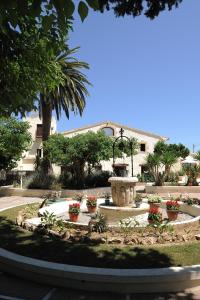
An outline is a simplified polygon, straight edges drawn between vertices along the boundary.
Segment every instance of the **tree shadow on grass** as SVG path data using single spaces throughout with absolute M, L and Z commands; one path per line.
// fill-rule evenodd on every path
M 122 248 L 107 246 L 98 247 L 85 243 L 75 243 L 62 240 L 55 238 L 49 238 L 48 236 L 42 235 L 37 232 L 33 232 L 27 231 L 17 226 L 10 220 L 2 216 L 0 219 L 0 247 L 1 247 L 19 254 L 35 258 L 61 263 L 71 264 L 83 266 L 88 266 L 114 268 L 125 268 L 129 269 L 134 268 L 160 268 L 172 266 L 173 262 L 169 256 L 151 248 L 127 247 Z

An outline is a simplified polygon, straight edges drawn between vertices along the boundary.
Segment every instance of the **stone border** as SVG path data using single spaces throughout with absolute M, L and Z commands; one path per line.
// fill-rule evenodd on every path
M 151 194 L 168 194 L 172 193 L 187 194 L 196 193 L 200 193 L 200 186 L 152 186 L 146 185 L 145 188 L 146 193 Z
M 181 267 L 158 268 L 152 269 L 113 269 L 89 267 L 78 266 L 49 262 L 27 257 L 17 254 L 11 252 L 0 247 L 0 260 L 1 270 L 8 273 L 37 282 L 59 286 L 91 291 L 102 291 L 124 293 L 141 293 L 168 292 L 178 292 L 190 288 L 196 287 L 200 285 L 200 265 L 196 265 Z
M 1 270 L 8 273 L 24 278 L 41 283 L 50 284 L 54 286 L 59 286 L 91 291 L 102 291 L 124 293 L 143 293 L 164 292 L 175 292 L 182 291 L 187 288 L 195 287 L 200 285 L 200 265 L 196 265 L 183 267 L 175 267 L 151 269 L 114 269 L 98 268 L 69 265 L 54 263 L 22 256 L 0 248 L 0 256 Z

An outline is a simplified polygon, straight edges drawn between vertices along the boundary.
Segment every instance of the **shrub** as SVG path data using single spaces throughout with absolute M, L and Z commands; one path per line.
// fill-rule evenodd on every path
M 45 211 L 41 217 L 41 222 L 42 224 L 45 228 L 50 229 L 56 224 L 57 219 L 54 213 L 51 213 L 47 211 Z
M 97 172 L 90 174 L 85 177 L 85 181 L 84 183 L 85 187 L 101 187 L 105 187 L 110 186 L 110 183 L 108 181 L 109 177 L 111 177 L 111 172 L 107 171 L 97 171 Z
M 53 175 L 47 175 L 45 174 L 41 171 L 36 171 L 31 177 L 28 186 L 29 189 L 50 189 L 52 185 L 56 182 L 56 177 Z
M 105 216 L 104 215 L 97 212 L 94 216 L 91 217 L 91 220 L 88 225 L 91 226 L 92 224 L 92 231 L 100 233 L 106 232 L 107 230 L 107 221 Z

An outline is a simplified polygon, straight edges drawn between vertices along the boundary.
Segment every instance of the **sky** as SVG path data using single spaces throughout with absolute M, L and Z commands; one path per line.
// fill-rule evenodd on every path
M 184 0 L 179 8 L 161 13 L 159 17 L 152 21 L 143 16 L 135 18 L 128 16 L 121 18 L 116 18 L 113 12 L 98 13 L 91 11 L 83 23 L 76 17 L 73 26 L 73 32 L 70 33 L 68 42 L 70 47 L 81 46 L 75 57 L 90 64 L 90 70 L 84 72 L 92 85 L 89 89 L 90 95 L 87 99 L 86 107 L 82 116 L 71 114 L 68 121 L 63 115 L 58 124 L 58 131 L 73 129 L 103 121 L 114 121 L 128 126 L 155 133 L 169 138 L 171 143 L 183 143 L 191 149 L 194 143 L 195 151 L 200 150 L 200 48 L 200 0 Z

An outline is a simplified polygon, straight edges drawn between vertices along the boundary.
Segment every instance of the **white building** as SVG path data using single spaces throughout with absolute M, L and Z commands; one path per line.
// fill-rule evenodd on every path
M 69 131 L 61 132 L 66 137 L 71 137 L 75 135 L 85 133 L 89 131 L 97 132 L 102 129 L 106 135 L 116 137 L 120 136 L 119 132 L 122 127 L 124 131 L 123 135 L 129 138 L 136 138 L 139 144 L 139 148 L 137 154 L 133 156 L 133 171 L 134 175 L 141 174 L 144 170 L 145 158 L 149 153 L 153 153 L 155 144 L 161 140 L 165 141 L 169 138 L 152 133 L 144 131 L 134 128 L 128 127 L 124 125 L 110 121 L 106 121 L 87 126 Z M 128 175 L 131 175 L 131 157 L 127 158 L 121 159 L 116 159 L 116 163 L 128 163 L 127 169 L 128 171 Z M 109 161 L 101 161 L 102 170 L 107 170 L 112 171 L 112 164 L 113 162 L 111 158 Z
M 33 113 L 28 117 L 22 120 L 25 121 L 29 122 L 30 126 L 29 131 L 31 133 L 32 139 L 32 143 L 30 148 L 27 152 L 23 153 L 22 159 L 19 161 L 16 170 L 27 171 L 34 171 L 36 155 L 37 155 L 42 158 L 42 120 L 39 118 L 38 113 Z M 56 131 L 56 122 L 55 118 L 52 118 L 50 134 L 54 134 Z
M 65 137 L 71 137 L 75 135 L 85 133 L 89 131 L 98 132 L 96 131 L 103 130 L 107 136 L 118 137 L 120 129 L 123 128 L 124 132 L 123 134 L 129 138 L 136 138 L 139 144 L 139 148 L 137 154 L 133 156 L 133 171 L 134 175 L 141 174 L 144 170 L 145 158 L 149 153 L 153 153 L 154 147 L 157 142 L 161 140 L 165 141 L 169 138 L 152 133 L 144 131 L 134 128 L 128 127 L 124 125 L 110 121 L 106 121 L 87 126 L 72 130 L 61 132 Z M 23 154 L 22 158 L 18 164 L 17 170 L 30 171 L 34 171 L 34 166 L 36 155 L 42 158 L 42 123 L 37 114 L 33 113 L 30 117 L 25 118 L 30 123 L 30 127 L 29 131 L 31 132 L 32 140 L 32 144 L 30 150 Z M 131 175 L 131 161 L 130 157 L 126 158 L 122 159 L 116 159 L 115 163 L 126 163 L 129 165 L 127 167 L 128 175 Z M 112 171 L 113 160 L 111 159 L 108 161 L 101 161 L 102 170 L 107 170 Z M 56 122 L 55 118 L 52 118 L 51 130 L 51 134 L 54 134 L 56 131 Z M 53 166 L 54 171 L 57 176 L 60 172 L 60 167 L 56 166 Z

